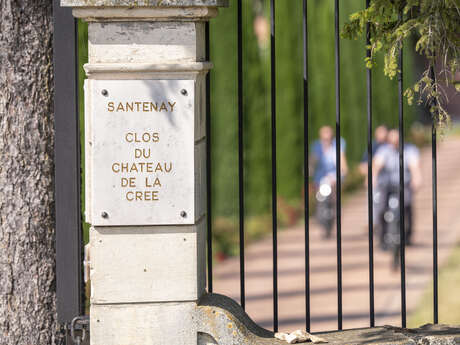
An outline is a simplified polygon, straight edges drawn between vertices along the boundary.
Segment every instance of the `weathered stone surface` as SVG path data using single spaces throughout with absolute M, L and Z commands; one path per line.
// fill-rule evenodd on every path
M 229 298 L 222 295 L 212 294 L 207 294 L 200 299 L 197 311 L 198 331 L 208 335 L 200 337 L 199 345 L 217 344 L 222 345 L 274 345 L 287 344 L 287 342 L 275 338 L 273 332 L 264 329 L 255 324 L 236 302 Z M 367 344 L 392 345 L 449 345 L 460 344 L 460 327 L 441 325 L 426 325 L 417 329 L 404 329 L 390 326 L 321 333 L 314 334 L 332 345 L 363 345 Z
M 203 7 L 215 7 L 228 6 L 228 0 L 61 0 L 61 6 L 80 7 Z
M 182 302 L 176 303 L 149 303 L 129 304 L 93 305 L 91 312 L 91 344 L 97 345 L 197 345 L 197 334 L 193 314 L 196 304 L 193 302 Z
M 117 7 L 113 6 L 109 7 L 104 6 L 92 7 L 84 7 L 74 6 L 72 13 L 74 17 L 81 18 L 87 22 L 130 22 L 139 21 L 172 22 L 195 22 L 206 21 L 218 15 L 218 7 L 207 7 L 203 6 L 187 7 L 145 7 Z
M 416 343 L 411 339 L 405 336 L 404 334 L 395 332 L 389 328 L 383 327 L 377 327 L 375 328 L 359 329 L 315 334 L 328 341 L 328 344 L 339 345 L 359 345 L 372 344 L 391 345 L 415 345 Z
M 197 313 L 198 331 L 209 335 L 220 345 L 277 345 L 286 344 L 286 342 L 274 338 L 274 333 L 260 327 L 249 318 L 249 317 L 237 303 L 231 299 L 225 296 L 216 294 L 207 294 L 200 299 Z
M 186 226 L 124 227 L 95 227 L 90 230 L 91 256 L 91 275 L 92 289 L 91 304 L 97 304 L 144 303 L 174 301 L 195 301 L 203 294 L 205 287 L 205 257 L 200 249 L 205 243 L 206 222 L 202 220 L 198 225 Z
M 403 334 L 407 337 L 414 341 L 414 344 L 421 345 L 443 345 L 460 344 L 460 326 L 438 325 L 428 324 L 416 329 L 404 329 L 387 326 L 386 328 L 393 331 L 393 332 Z
M 90 23 L 88 30 L 88 55 L 90 64 L 107 63 L 147 63 L 151 64 L 172 63 L 188 63 L 200 61 L 205 61 L 205 30 L 204 23 L 186 22 L 179 23 L 171 22 L 116 22 L 114 23 Z

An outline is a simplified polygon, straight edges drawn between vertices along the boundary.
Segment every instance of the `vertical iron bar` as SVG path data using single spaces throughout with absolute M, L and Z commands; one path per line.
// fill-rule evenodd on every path
M 303 42 L 304 74 L 304 78 L 303 82 L 304 86 L 304 169 L 305 173 L 304 180 L 304 202 L 305 208 L 304 210 L 305 224 L 305 299 L 306 327 L 307 332 L 310 332 L 311 325 L 310 308 L 310 265 L 309 220 L 309 140 L 309 125 L 308 120 L 309 116 L 308 107 L 308 20 L 307 16 L 308 12 L 307 6 L 307 0 L 303 0 L 303 30 L 304 38 Z
M 337 165 L 336 174 L 336 178 L 337 182 L 336 186 L 337 194 L 336 202 L 337 224 L 337 283 L 338 307 L 338 329 L 341 330 L 342 328 L 342 261 L 341 228 L 341 131 L 340 124 L 341 120 L 340 105 L 340 47 L 339 24 L 339 0 L 335 0 L 335 80 L 336 102 L 336 167 Z
M 372 130 L 373 126 L 372 121 L 372 71 L 368 67 L 367 72 L 367 102 L 368 140 L 368 216 L 369 233 L 368 235 L 369 247 L 369 296 L 370 318 L 370 327 L 374 327 L 375 325 L 374 291 L 374 265 L 373 242 L 373 236 L 374 232 L 373 223 L 373 176 L 372 161 L 373 157 L 372 155 L 373 151 L 372 144 Z M 366 25 L 366 45 L 369 46 L 371 37 L 370 26 L 369 21 Z M 368 47 L 366 50 L 366 55 L 369 59 L 372 53 Z M 370 4 L 370 0 L 366 0 L 366 8 L 368 8 Z
M 433 314 L 434 324 L 437 324 L 439 320 L 438 319 L 438 250 L 437 217 L 437 137 L 436 124 L 434 116 L 432 122 L 432 194 L 433 216 Z M 435 71 L 433 66 L 431 66 L 430 71 L 430 76 L 433 82 L 435 82 Z
M 276 127 L 276 57 L 275 34 L 275 0 L 270 0 L 271 39 L 271 132 L 272 142 L 271 146 L 272 154 L 272 223 L 273 245 L 273 315 L 274 331 L 278 332 L 278 290 L 277 245 L 277 172 Z
M 208 71 L 206 78 L 206 173 L 207 187 L 206 185 L 207 193 L 207 251 L 208 285 L 208 292 L 213 293 L 213 275 L 212 266 L 213 262 L 212 241 L 212 194 L 211 161 L 211 121 L 210 90 L 210 75 L 211 71 Z M 209 23 L 208 20 L 205 24 L 205 50 L 206 60 L 210 61 L 210 30 Z
M 70 324 L 73 318 L 84 313 L 84 298 L 82 260 L 81 198 L 80 191 L 81 186 L 80 161 L 80 134 L 78 104 L 78 93 L 77 22 L 72 15 L 72 9 L 60 7 L 60 0 L 54 0 L 53 5 L 54 35 L 53 40 L 54 54 L 53 58 L 55 79 L 54 80 L 54 107 L 56 135 L 55 140 L 55 192 L 56 232 L 56 276 L 57 312 L 58 322 L 62 324 Z
M 242 308 L 245 309 L 245 264 L 244 257 L 245 259 L 244 251 L 245 247 L 244 242 L 245 237 L 244 236 L 244 160 L 243 129 L 243 46 L 242 23 L 242 0 L 238 0 L 237 16 L 238 36 L 238 160 L 239 182 L 239 238 L 240 260 L 240 299 Z
M 437 136 L 436 126 L 433 121 L 432 128 L 432 167 L 433 191 L 432 189 L 433 197 L 432 195 L 433 201 L 433 289 L 434 293 L 433 298 L 433 312 L 434 324 L 438 324 L 438 258 L 438 250 L 437 227 L 437 143 L 436 134 Z
M 401 319 L 402 327 L 406 328 L 406 305 L 405 258 L 405 209 L 404 186 L 405 188 L 404 179 L 404 125 L 403 102 L 403 50 L 401 46 L 398 64 L 399 64 L 398 81 L 398 92 L 399 114 L 399 160 L 400 182 L 400 249 L 401 289 Z M 402 14 L 399 15 L 399 20 L 402 20 Z

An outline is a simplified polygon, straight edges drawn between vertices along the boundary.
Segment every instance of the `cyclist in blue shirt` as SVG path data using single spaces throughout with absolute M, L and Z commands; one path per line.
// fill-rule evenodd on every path
M 319 135 L 320 139 L 313 143 L 312 151 L 312 162 L 311 166 L 314 170 L 313 178 L 315 186 L 316 194 L 315 192 L 317 202 L 316 207 L 316 215 L 318 222 L 324 230 L 324 238 L 330 238 L 332 230 L 336 212 L 334 203 L 337 178 L 337 173 L 336 140 L 333 136 L 332 128 L 328 126 L 320 127 Z M 340 155 L 341 163 L 341 177 L 345 175 L 348 169 L 345 154 L 345 141 L 341 138 L 341 151 Z
M 312 152 L 312 166 L 314 170 L 313 180 L 316 186 L 319 186 L 322 179 L 327 177 L 335 186 L 336 180 L 336 139 L 333 135 L 333 131 L 331 127 L 327 126 L 322 126 L 319 131 L 319 139 L 313 143 Z M 347 162 L 345 154 L 346 144 L 345 140 L 341 137 L 341 176 L 344 177 L 348 170 Z

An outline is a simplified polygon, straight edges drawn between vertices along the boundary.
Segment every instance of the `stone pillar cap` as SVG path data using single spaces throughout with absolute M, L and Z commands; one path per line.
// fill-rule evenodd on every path
M 61 0 L 61 6 L 94 8 L 113 7 L 131 8 L 150 7 L 164 8 L 183 7 L 228 7 L 228 0 Z

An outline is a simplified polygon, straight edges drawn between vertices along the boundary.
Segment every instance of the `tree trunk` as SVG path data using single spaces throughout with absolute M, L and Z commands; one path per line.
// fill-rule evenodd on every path
M 52 0 L 0 0 L 0 345 L 22 345 L 55 344 L 60 342 L 57 329 L 55 299 L 55 274 L 54 179 L 53 148 L 54 144 L 53 111 L 52 19 Z

